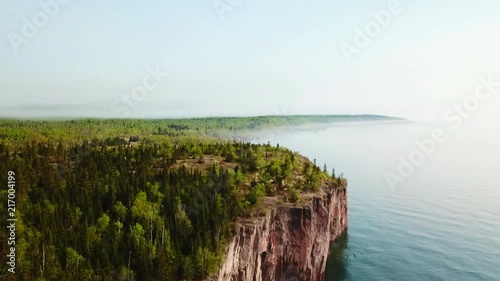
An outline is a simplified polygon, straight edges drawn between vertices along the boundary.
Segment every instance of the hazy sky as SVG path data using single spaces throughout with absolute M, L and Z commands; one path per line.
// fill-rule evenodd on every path
M 368 0 L 332 1 L 256 0 L 128 1 L 67 0 L 65 5 L 54 0 L 27 1 L 0 0 L 0 32 L 4 39 L 0 41 L 0 106 L 30 103 L 101 103 L 111 111 L 113 100 L 116 109 L 136 86 L 141 86 L 149 74 L 147 68 L 157 68 L 170 74 L 159 83 L 148 90 L 143 101 L 134 102 L 134 107 L 128 106 L 130 113 L 150 106 L 177 105 L 189 115 L 196 108 L 194 115 L 206 114 L 229 115 L 325 113 L 374 113 L 422 119 L 440 117 L 445 110 L 473 93 L 479 82 L 478 77 L 491 75 L 500 81 L 500 30 L 500 1 L 400 0 L 399 6 L 388 1 Z M 363 30 L 375 19 L 372 10 L 392 14 L 373 36 L 368 46 L 355 45 L 356 28 Z M 494 97 L 481 106 L 495 112 L 500 97 Z M 341 49 L 348 44 L 357 50 L 349 62 Z M 44 9 L 42 3 L 57 3 Z M 25 26 L 35 25 L 35 33 Z M 44 14 L 49 20 L 44 24 Z

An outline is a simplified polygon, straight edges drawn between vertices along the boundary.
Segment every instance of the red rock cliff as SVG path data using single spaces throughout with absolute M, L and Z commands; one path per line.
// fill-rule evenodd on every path
M 221 266 L 216 280 L 223 281 L 320 281 L 324 280 L 324 276 L 330 243 L 339 237 L 347 227 L 347 202 L 346 181 L 341 188 L 323 187 L 319 193 L 304 196 L 300 205 L 286 204 L 270 206 L 267 214 L 259 218 L 255 218 L 253 222 L 241 223 L 238 227 L 238 233 L 228 247 L 225 260 Z

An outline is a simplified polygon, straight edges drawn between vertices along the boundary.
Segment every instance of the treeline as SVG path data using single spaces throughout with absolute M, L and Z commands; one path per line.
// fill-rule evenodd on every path
M 378 120 L 391 119 L 387 117 L 371 115 L 320 115 L 298 116 L 284 116 L 238 117 L 225 117 L 181 119 L 142 120 L 120 119 L 87 119 L 59 121 L 7 120 L 9 119 L 0 120 L 0 139 L 7 139 L 11 141 L 26 141 L 34 139 L 41 142 L 51 140 L 59 140 L 79 142 L 94 138 L 103 139 L 112 136 L 148 136 L 147 141 L 166 140 L 162 137 L 183 139 L 190 136 L 198 138 L 203 137 L 214 138 L 238 136 L 237 132 L 287 126 L 293 126 L 314 123 L 329 123 L 339 121 Z
M 2 121 L 0 128 L 10 136 L 0 138 L 0 173 L 2 180 L 9 170 L 16 172 L 17 186 L 16 200 L 17 224 L 17 280 L 201 280 L 218 269 L 225 246 L 234 233 L 233 224 L 237 217 L 250 215 L 253 207 L 262 196 L 280 194 L 293 203 L 300 199 L 300 192 L 317 189 L 327 180 L 334 186 L 333 179 L 308 160 L 284 148 L 236 142 L 223 142 L 169 138 L 161 142 L 134 142 L 143 139 L 141 132 L 154 127 L 164 128 L 154 121 L 82 120 L 54 123 L 53 128 L 43 122 L 19 121 Z M 137 140 L 109 136 L 115 133 L 125 133 L 136 132 Z M 86 130 L 92 131 L 90 140 L 81 140 L 74 136 Z M 6 190 L 2 189 L 0 208 L 6 211 Z M 31 129 L 45 137 L 22 136 L 24 131 Z M 7 278 L 6 262 L 2 262 L 0 277 Z M 166 130 L 185 130 L 189 128 L 165 126 Z M 136 122 L 143 125 L 139 129 L 127 126 Z M 8 220 L 3 210 L 0 214 L 0 221 Z M 8 127 L 17 122 L 23 122 L 21 127 Z M 1 247 L 7 246 L 2 235 Z M 194 127 L 196 123 L 184 126 Z

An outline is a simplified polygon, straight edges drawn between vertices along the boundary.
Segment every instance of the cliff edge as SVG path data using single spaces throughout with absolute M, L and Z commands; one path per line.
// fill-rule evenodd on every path
M 329 251 L 330 243 L 340 237 L 347 227 L 347 181 L 343 180 L 340 186 L 333 187 L 326 185 L 321 188 L 319 192 L 304 195 L 300 204 L 283 203 L 267 204 L 267 212 L 260 217 L 240 221 L 237 226 L 238 232 L 227 248 L 226 254 L 217 276 L 214 280 L 225 281 L 323 281 Z

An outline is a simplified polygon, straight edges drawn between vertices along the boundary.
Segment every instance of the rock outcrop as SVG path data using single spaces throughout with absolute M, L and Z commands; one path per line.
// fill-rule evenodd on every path
M 304 195 L 300 204 L 276 204 L 268 206 L 267 214 L 249 221 L 239 223 L 237 234 L 227 248 L 226 257 L 215 280 L 222 281 L 323 281 L 330 243 L 339 237 L 347 227 L 347 203 L 346 180 L 341 187 L 323 187 L 319 193 Z

